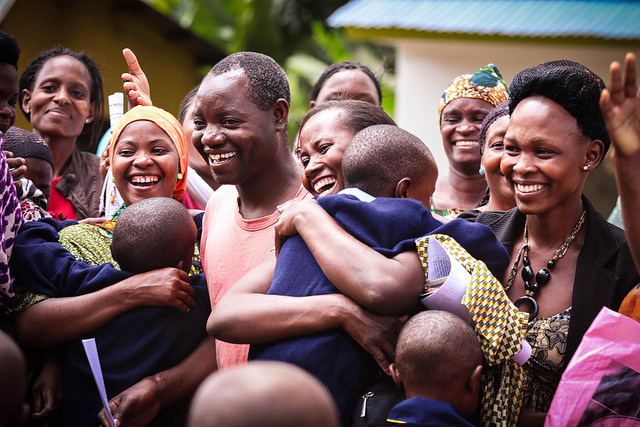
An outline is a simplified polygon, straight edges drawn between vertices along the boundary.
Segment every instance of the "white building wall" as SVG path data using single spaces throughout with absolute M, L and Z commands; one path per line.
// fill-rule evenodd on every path
M 524 68 L 554 59 L 570 59 L 584 64 L 607 81 L 609 64 L 613 60 L 623 61 L 624 53 L 629 49 L 606 46 L 576 46 L 515 42 L 452 41 L 434 40 L 401 40 L 395 39 L 384 41 L 396 47 L 396 120 L 398 125 L 417 135 L 428 144 L 436 158 L 440 174 L 446 174 L 448 169 L 446 157 L 443 150 L 439 130 L 437 106 L 443 89 L 459 74 L 472 71 L 491 62 L 497 64 L 508 83 L 516 73 Z

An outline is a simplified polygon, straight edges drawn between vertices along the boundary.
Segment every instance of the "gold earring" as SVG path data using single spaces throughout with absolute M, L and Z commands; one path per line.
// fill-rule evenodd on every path
M 117 195 L 116 191 L 117 191 L 115 184 L 115 183 L 113 180 L 113 175 L 112 177 L 112 186 L 110 194 L 109 199 L 110 204 L 112 205 L 115 203 Z

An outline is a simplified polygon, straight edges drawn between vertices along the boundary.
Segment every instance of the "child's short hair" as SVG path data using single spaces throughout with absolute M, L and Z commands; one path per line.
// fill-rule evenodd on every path
M 196 229 L 194 221 L 186 208 L 179 202 L 170 198 L 156 197 L 139 201 L 126 208 L 118 218 L 113 233 L 111 249 L 114 260 L 118 262 L 122 270 L 137 274 L 160 268 L 171 267 L 178 267 L 181 261 L 185 261 L 191 258 L 196 240 Z
M 228 426 L 251 427 L 271 426 L 288 427 L 338 427 L 338 414 L 333 400 L 324 386 L 314 377 L 297 366 L 280 362 L 268 361 L 252 361 L 246 364 L 236 366 L 211 374 L 200 386 L 193 399 L 190 411 L 188 427 L 224 427 Z
M 398 181 L 405 177 L 415 180 L 427 174 L 432 175 L 434 182 L 437 177 L 437 167 L 429 148 L 416 136 L 396 126 L 390 125 L 374 125 L 366 128 L 357 133 L 345 151 L 342 162 L 342 168 L 345 179 L 345 184 L 350 187 L 356 187 L 374 196 L 378 196 L 389 193 L 391 188 L 395 188 Z
M 13 153 L 14 157 L 33 158 L 43 160 L 49 163 L 53 168 L 53 159 L 51 151 L 42 138 L 33 132 L 28 131 L 14 126 L 7 131 L 4 137 L 3 149 Z
M 452 378 L 470 375 L 473 369 L 482 364 L 483 357 L 480 345 L 472 328 L 461 319 L 453 314 L 444 311 L 430 310 L 421 312 L 409 319 L 402 329 L 397 342 L 395 363 L 404 383 L 416 386 L 423 383 L 424 387 L 435 388 L 447 387 Z

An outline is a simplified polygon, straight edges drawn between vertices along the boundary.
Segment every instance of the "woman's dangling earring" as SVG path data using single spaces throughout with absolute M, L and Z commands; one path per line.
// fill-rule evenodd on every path
M 484 176 L 486 172 L 484 166 L 481 165 L 478 171 L 478 173 L 480 176 Z
M 183 179 L 183 175 L 182 172 L 178 172 L 177 176 L 177 180 L 179 181 Z
M 116 189 L 115 182 L 113 177 L 112 175 L 111 180 L 112 182 L 110 195 L 109 197 L 110 203 L 112 206 L 115 202 L 117 196 L 116 192 L 117 190 Z

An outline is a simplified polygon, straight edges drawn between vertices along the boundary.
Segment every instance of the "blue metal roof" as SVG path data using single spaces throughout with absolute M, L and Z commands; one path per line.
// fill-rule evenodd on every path
M 328 24 L 334 27 L 347 27 L 367 29 L 393 29 L 455 34 L 459 33 L 514 37 L 589 37 L 609 39 L 640 39 L 640 1 L 585 0 L 369 0 L 353 0 L 337 10 L 329 17 Z

